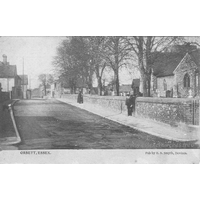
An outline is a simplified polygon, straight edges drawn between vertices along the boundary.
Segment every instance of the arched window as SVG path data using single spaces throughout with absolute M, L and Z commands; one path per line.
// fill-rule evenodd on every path
M 190 88 L 190 78 L 187 72 L 184 77 L 184 87 L 188 88 L 189 86 Z
M 165 79 L 164 78 L 163 83 L 164 91 L 167 91 L 167 83 Z
M 198 84 L 200 83 L 198 83 L 199 81 L 198 77 L 199 75 L 197 71 L 196 73 L 195 76 L 196 74 L 195 78 L 196 88 L 198 88 Z

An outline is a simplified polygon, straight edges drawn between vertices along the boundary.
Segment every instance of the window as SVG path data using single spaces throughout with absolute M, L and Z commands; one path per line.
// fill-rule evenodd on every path
M 167 91 L 167 83 L 165 79 L 164 78 L 163 83 L 164 91 Z
M 196 84 L 196 88 L 198 88 L 198 72 L 196 72 L 196 82 L 195 80 Z
M 187 72 L 184 77 L 184 87 L 188 88 L 189 86 L 190 88 L 190 78 Z

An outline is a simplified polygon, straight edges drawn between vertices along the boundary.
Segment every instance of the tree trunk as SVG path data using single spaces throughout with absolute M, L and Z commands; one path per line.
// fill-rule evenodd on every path
M 46 85 L 44 85 L 44 89 L 45 95 L 46 97 Z
M 146 85 L 147 79 L 144 66 L 143 54 L 141 50 L 139 57 L 138 58 L 138 63 L 140 71 L 141 77 L 141 81 L 142 87 L 141 85 L 142 91 L 140 92 L 142 92 L 144 97 L 147 97 L 148 96 L 147 92 L 147 88 Z
M 119 96 L 119 77 L 118 70 L 115 70 L 114 73 L 115 73 L 114 76 L 115 83 L 116 91 L 116 95 Z
M 99 75 L 98 80 L 98 95 L 102 96 L 102 86 L 101 77 Z
M 143 91 L 143 96 L 146 97 L 150 97 L 150 88 L 151 90 L 150 84 L 151 76 L 150 78 L 151 74 L 149 68 L 148 61 L 148 57 L 146 56 L 146 52 L 144 52 L 143 48 L 141 48 L 140 53 L 138 58 L 138 62 L 141 76 L 142 82 L 141 80 L 143 90 L 142 93 Z
M 70 87 L 70 93 L 73 94 L 74 92 L 74 87 Z
M 147 78 L 144 71 L 143 70 L 139 70 L 141 71 L 141 77 L 142 81 L 141 82 L 143 91 L 142 92 L 144 97 L 147 97 L 148 96 L 146 84 L 147 82 Z
M 152 96 L 151 95 L 151 75 L 149 73 L 147 79 L 148 79 L 147 83 L 148 81 L 148 87 L 147 85 L 148 89 L 148 97 Z
M 73 90 L 73 94 L 77 93 L 76 92 L 76 87 L 74 86 Z
M 106 64 L 105 62 L 101 68 L 99 64 L 96 65 L 95 71 L 96 69 L 96 74 L 98 82 L 98 95 L 102 96 L 102 89 L 103 91 L 102 80 L 103 72 L 106 66 Z

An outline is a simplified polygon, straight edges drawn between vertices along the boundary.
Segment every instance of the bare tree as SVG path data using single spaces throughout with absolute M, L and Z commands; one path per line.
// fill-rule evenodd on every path
M 71 93 L 74 93 L 76 89 L 76 82 L 79 70 L 77 68 L 77 64 L 76 66 L 75 59 L 70 54 L 70 38 L 66 38 L 68 39 L 62 41 L 62 42 L 57 49 L 57 54 L 54 58 L 54 59 L 52 63 L 53 64 L 55 69 L 55 73 L 58 75 L 59 79 L 58 81 L 62 83 L 62 85 L 66 85 L 70 87 L 71 91 Z
M 44 89 L 44 94 L 46 97 L 47 93 L 47 89 L 48 85 L 52 84 L 53 82 L 53 76 L 50 74 L 40 74 L 38 78 L 38 79 L 41 83 L 41 85 Z
M 57 49 L 57 54 L 54 58 L 53 63 L 55 70 L 59 77 L 59 81 L 62 82 L 63 85 L 67 85 L 71 89 L 71 93 L 75 93 L 77 86 L 81 87 L 80 86 L 80 81 L 82 85 L 83 88 L 85 84 L 90 85 L 91 80 L 90 77 L 90 72 L 87 70 L 90 70 L 88 63 L 89 63 L 89 56 L 86 47 L 82 38 L 80 37 L 70 37 L 65 40 L 61 43 Z
M 126 65 L 126 59 L 130 59 L 130 52 L 131 50 L 129 42 L 127 42 L 126 38 L 122 36 L 109 36 L 111 37 L 107 37 L 106 40 L 104 48 L 104 54 L 103 52 L 104 60 L 105 58 L 107 64 L 113 69 L 114 73 L 114 78 L 117 96 L 119 96 L 119 70 L 122 66 Z
M 154 52 L 161 52 L 165 51 L 168 47 L 174 44 L 179 43 L 183 41 L 183 37 L 167 37 L 147 36 L 133 36 L 129 37 L 126 37 L 126 39 L 131 48 L 135 55 L 134 56 L 138 63 L 138 68 L 140 72 L 141 76 L 143 92 L 143 96 L 150 96 L 150 85 L 152 68 L 154 61 L 155 63 L 156 58 Z
M 90 56 L 90 63 L 92 68 L 93 66 L 94 72 L 96 75 L 98 83 L 98 94 L 101 95 L 102 95 L 102 79 L 103 73 L 107 65 L 103 55 L 105 42 L 106 41 L 106 37 L 102 36 L 92 36 L 90 37 L 86 37 L 86 39 Z

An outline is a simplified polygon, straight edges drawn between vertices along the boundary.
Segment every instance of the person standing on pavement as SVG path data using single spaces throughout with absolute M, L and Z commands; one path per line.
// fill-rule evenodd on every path
M 128 116 L 132 116 L 133 111 L 135 107 L 135 99 L 133 95 L 130 95 L 129 93 L 127 94 L 126 103 L 128 114 Z
M 130 102 L 131 112 L 131 117 L 133 113 L 134 115 L 135 113 L 135 102 L 136 98 L 132 93 L 130 96 Z
M 129 116 L 131 116 L 131 112 L 130 99 L 130 95 L 129 92 L 126 96 L 126 100 L 125 103 L 127 107 L 128 115 Z
M 83 95 L 82 90 L 80 90 L 78 96 L 77 101 L 79 104 L 83 103 Z

